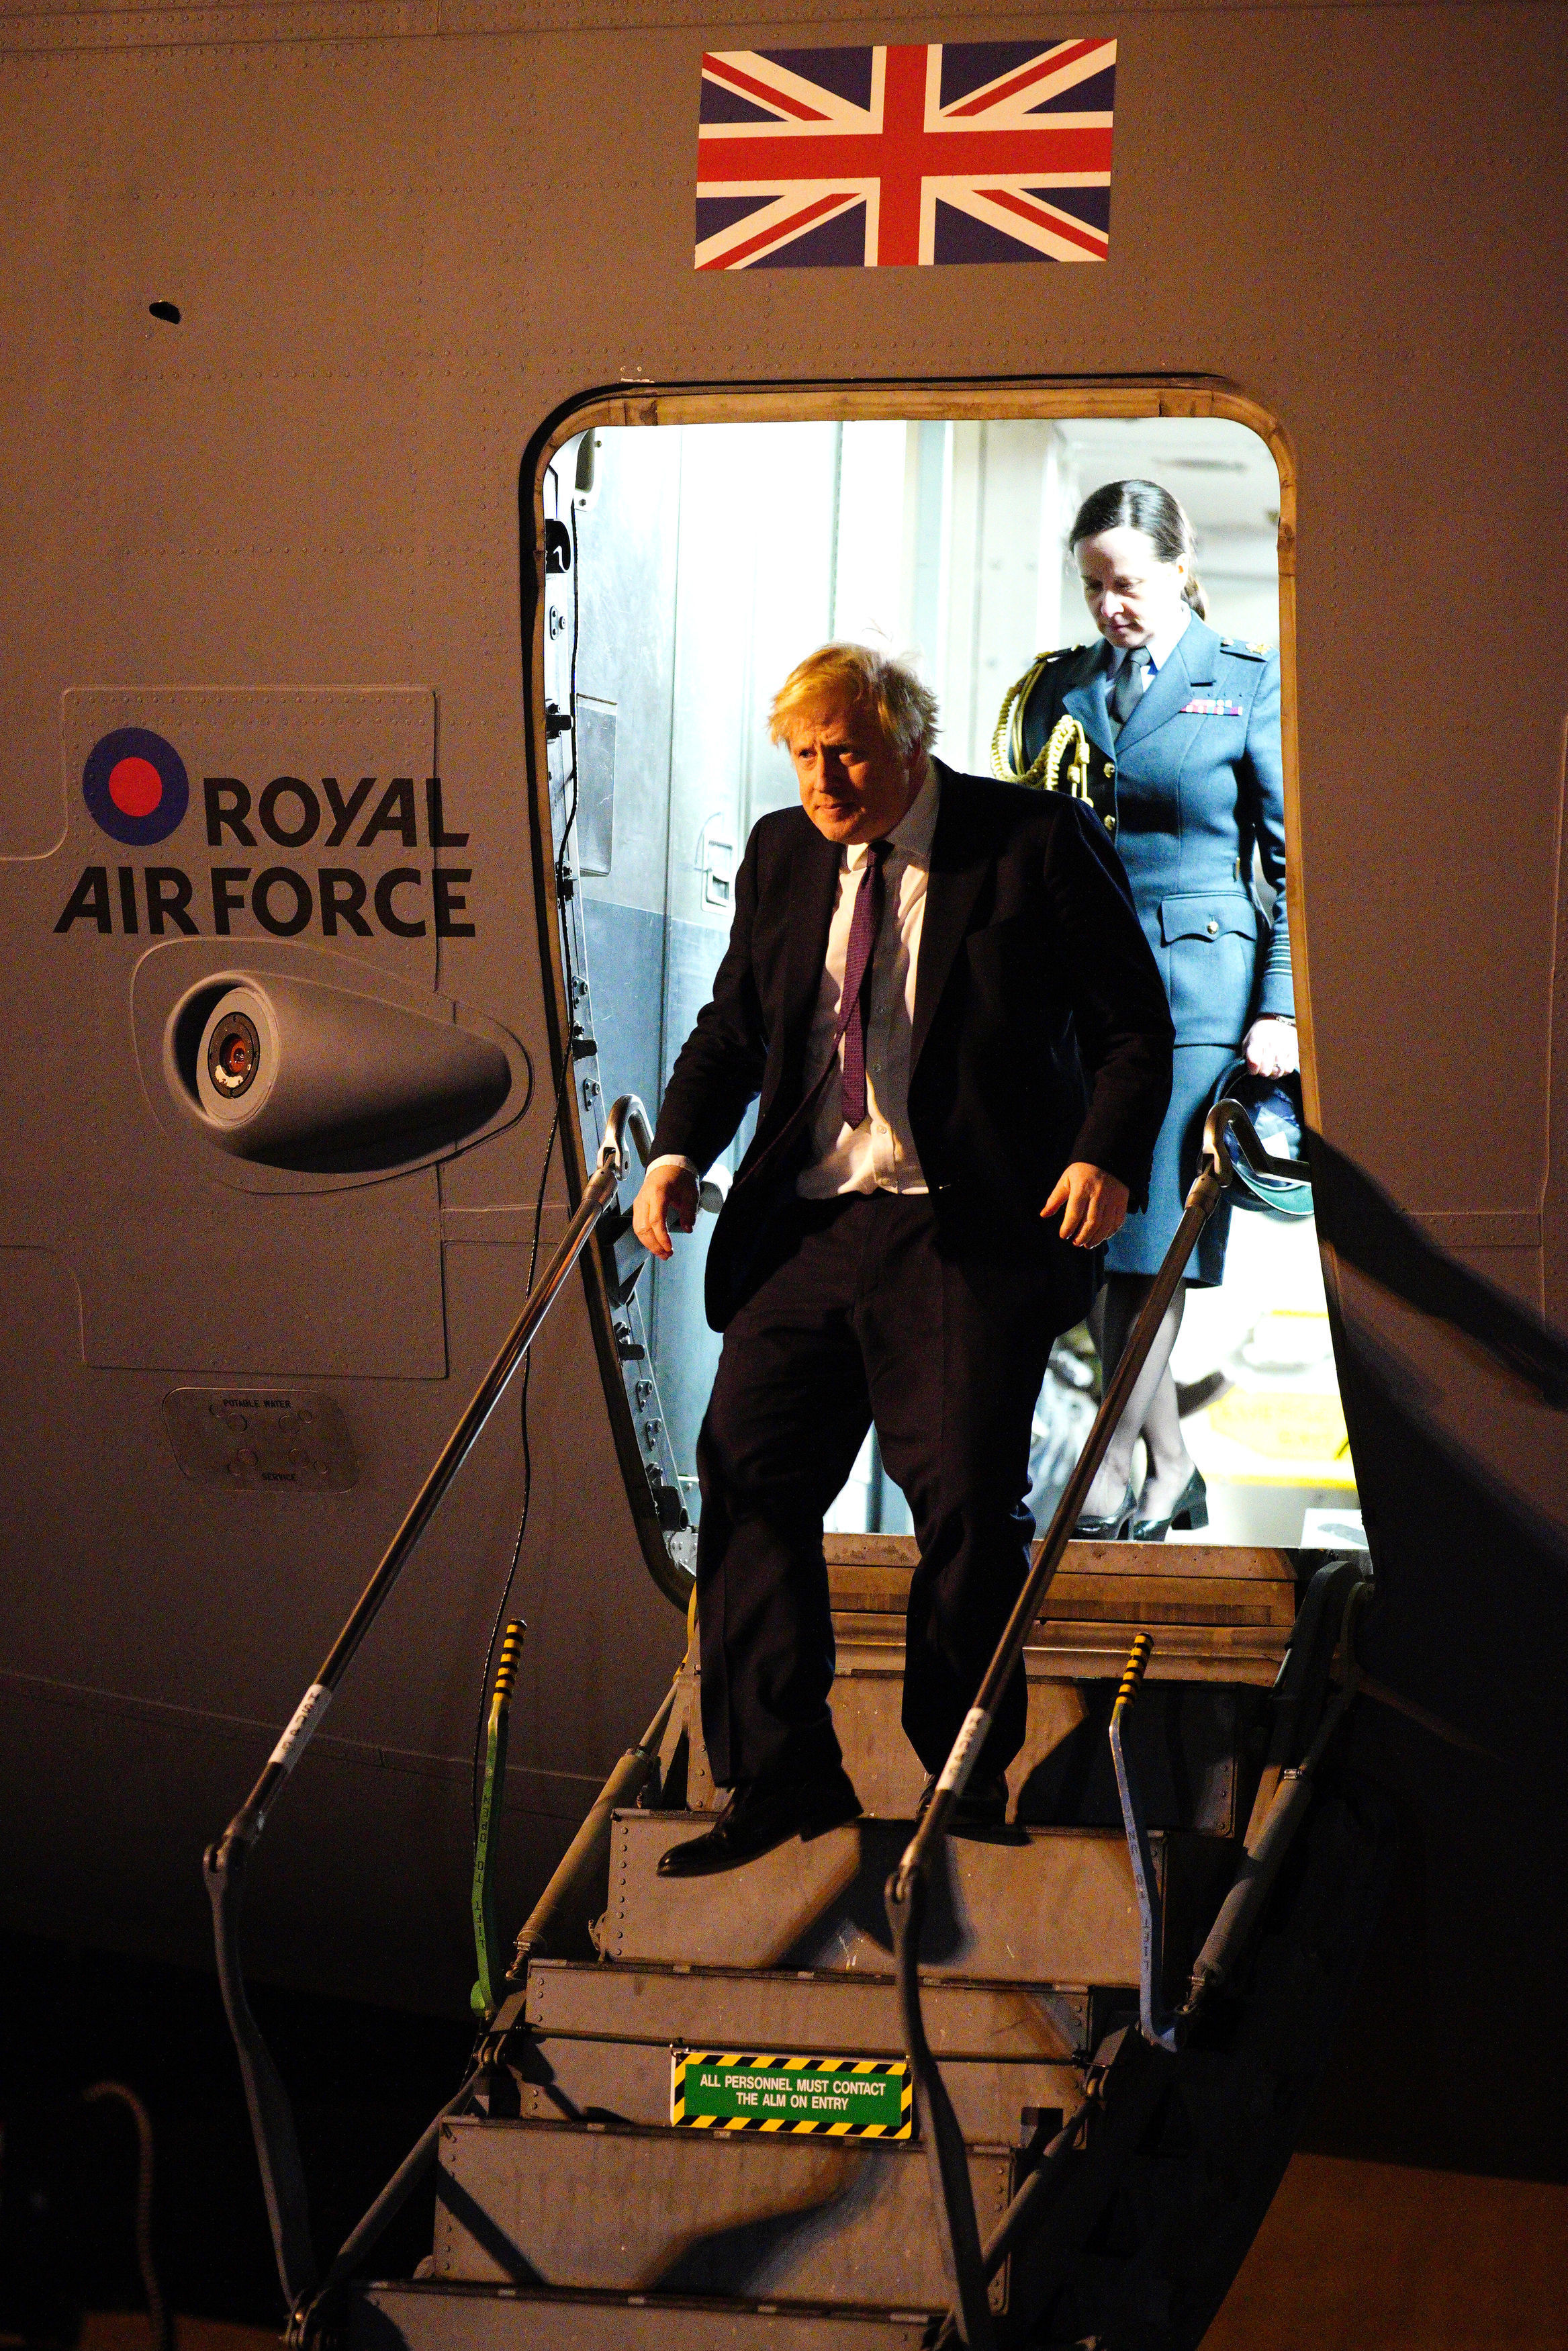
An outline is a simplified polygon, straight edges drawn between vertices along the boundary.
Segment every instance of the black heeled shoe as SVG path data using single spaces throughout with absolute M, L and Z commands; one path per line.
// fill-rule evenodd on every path
M 1129 1479 L 1120 1509 L 1111 1517 L 1082 1516 L 1075 1521 L 1073 1539 L 1079 1541 L 1121 1541 L 1128 1539 L 1128 1531 L 1136 1515 L 1137 1498 Z
M 1183 1531 L 1205 1529 L 1209 1522 L 1206 1483 L 1197 1468 L 1176 1502 L 1169 1516 L 1162 1520 L 1135 1520 L 1131 1539 L 1137 1541 L 1163 1541 L 1173 1526 Z

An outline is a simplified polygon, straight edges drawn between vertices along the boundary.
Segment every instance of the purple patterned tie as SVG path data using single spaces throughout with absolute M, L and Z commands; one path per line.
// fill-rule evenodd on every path
M 841 1100 L 844 1125 L 857 1129 L 867 1117 L 867 1106 L 865 1050 L 867 1009 L 872 965 L 885 905 L 884 863 L 892 845 L 886 839 L 870 842 L 850 926 L 842 1002 L 844 1012 Z

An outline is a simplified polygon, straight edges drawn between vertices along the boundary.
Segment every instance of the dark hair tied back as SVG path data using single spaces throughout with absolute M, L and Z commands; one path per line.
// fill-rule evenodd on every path
M 1184 598 L 1199 618 L 1206 618 L 1206 603 L 1194 566 L 1195 538 L 1190 520 L 1179 501 L 1163 486 L 1146 479 L 1130 479 L 1104 485 L 1083 501 L 1067 540 L 1071 551 L 1082 539 L 1127 527 L 1140 531 L 1150 540 L 1161 562 L 1186 561 L 1188 568 Z

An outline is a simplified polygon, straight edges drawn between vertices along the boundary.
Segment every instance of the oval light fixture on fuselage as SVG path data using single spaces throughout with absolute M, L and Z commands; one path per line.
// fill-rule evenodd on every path
M 507 1056 L 492 1039 L 369 994 L 291 976 L 228 974 L 188 990 L 169 1017 L 165 1072 L 178 1106 L 216 1148 L 240 1158 L 304 1173 L 394 1165 L 472 1134 L 494 1117 L 506 1101 L 514 1075 Z

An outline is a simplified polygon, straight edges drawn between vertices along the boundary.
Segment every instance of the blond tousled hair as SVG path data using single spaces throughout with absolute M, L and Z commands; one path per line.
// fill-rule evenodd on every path
M 908 664 L 858 643 L 838 642 L 822 646 L 795 665 L 774 698 L 769 710 L 769 737 L 775 745 L 784 740 L 796 720 L 818 716 L 829 705 L 843 701 L 873 716 L 887 744 L 904 758 L 929 750 L 938 733 L 938 705 L 934 695 Z

